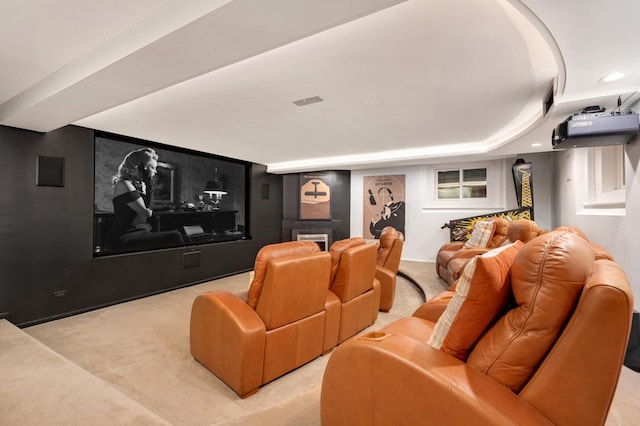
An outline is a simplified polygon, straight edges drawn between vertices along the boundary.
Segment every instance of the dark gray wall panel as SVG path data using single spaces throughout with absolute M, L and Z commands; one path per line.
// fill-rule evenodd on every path
M 251 190 L 247 200 L 251 215 L 250 231 L 252 239 L 99 258 L 93 258 L 94 149 L 93 130 L 69 126 L 45 134 L 0 126 L 0 171 L 4 188 L 0 201 L 0 314 L 9 313 L 8 319 L 16 325 L 24 326 L 232 274 L 252 269 L 256 253 L 264 245 L 281 241 L 282 205 L 282 176 L 267 174 L 264 165 L 252 165 Z M 36 159 L 38 155 L 65 158 L 65 187 L 36 186 Z M 200 250 L 200 265 L 184 268 L 184 254 Z M 269 183 L 270 199 L 261 199 L 261 185 Z

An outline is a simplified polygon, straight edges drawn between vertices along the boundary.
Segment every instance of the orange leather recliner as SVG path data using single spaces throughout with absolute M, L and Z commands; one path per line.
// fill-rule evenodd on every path
M 506 219 L 501 217 L 491 217 L 483 220 L 492 221 L 495 223 L 493 233 L 486 247 L 478 247 L 464 248 L 465 241 L 455 241 L 447 243 L 441 246 L 437 254 L 435 265 L 437 275 L 449 284 L 452 284 L 457 278 L 450 276 L 448 266 L 451 261 L 459 257 L 464 258 L 463 264 L 469 259 L 478 254 L 484 253 L 489 249 L 499 247 L 505 242 L 510 222 Z
M 193 356 L 243 398 L 257 392 L 259 387 L 331 350 L 336 345 L 340 315 L 340 304 L 336 296 L 328 290 L 331 267 L 331 259 L 329 253 L 321 251 L 315 242 L 296 241 L 269 245 L 262 248 L 257 255 L 255 263 L 255 274 L 246 297 L 232 294 L 226 291 L 214 291 L 197 296 L 192 305 L 190 328 L 190 349 Z
M 391 226 L 387 226 L 381 232 L 377 253 L 376 278 L 380 281 L 381 287 L 380 310 L 384 312 L 388 312 L 392 308 L 395 295 L 396 277 L 399 267 L 401 259 L 404 237 L 402 233 Z
M 597 243 L 592 242 L 584 232 L 578 228 L 573 226 L 568 226 L 560 226 L 554 229 L 554 231 L 565 231 L 574 233 L 578 235 L 590 243 L 594 251 L 596 259 L 603 259 L 614 260 L 613 255 Z
M 326 368 L 321 391 L 321 418 L 323 426 L 385 424 L 406 425 L 423 424 L 474 425 L 604 425 L 617 384 L 625 353 L 633 310 L 633 298 L 628 280 L 623 270 L 611 260 L 597 260 L 588 242 L 573 232 L 548 232 L 522 246 L 517 253 L 509 270 L 510 282 L 514 297 L 513 307 L 498 317 L 473 345 L 466 362 L 428 343 L 438 319 L 422 317 L 420 309 L 411 317 L 401 319 L 375 332 L 370 332 L 345 342 L 333 352 Z
M 331 268 L 330 291 L 335 294 L 340 301 L 340 323 L 337 343 L 341 343 L 375 322 L 377 318 L 380 304 L 381 286 L 379 281 L 375 278 L 377 245 L 368 243 L 362 238 L 355 237 L 337 241 L 332 244 L 330 250 L 332 267 Z

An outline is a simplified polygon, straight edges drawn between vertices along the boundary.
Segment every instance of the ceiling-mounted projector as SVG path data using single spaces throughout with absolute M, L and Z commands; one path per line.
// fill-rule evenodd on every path
M 605 109 L 596 106 L 587 108 L 580 113 L 574 114 L 561 123 L 553 130 L 552 139 L 553 149 L 561 149 L 612 145 L 628 143 L 640 131 L 640 121 L 637 113 L 631 110 L 606 112 Z

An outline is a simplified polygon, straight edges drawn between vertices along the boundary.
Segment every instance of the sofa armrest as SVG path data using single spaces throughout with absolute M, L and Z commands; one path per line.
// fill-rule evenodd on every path
M 197 296 L 192 305 L 190 328 L 190 349 L 194 358 L 205 366 L 241 396 L 247 396 L 256 391 L 261 384 L 263 372 L 266 331 L 266 327 L 258 315 L 245 301 L 226 291 L 214 291 Z
M 451 258 L 450 261 L 454 259 L 470 259 L 477 255 L 480 255 L 488 252 L 491 249 L 485 248 L 467 248 L 469 249 L 460 250 L 455 253 Z
M 419 306 L 411 316 L 427 320 L 436 323 L 449 304 L 449 303 L 455 294 L 455 291 L 445 291 Z
M 440 247 L 439 251 L 455 251 L 460 250 L 465 243 L 464 241 L 455 241 L 447 243 L 446 243 Z
M 321 393 L 321 421 L 324 426 L 385 424 L 406 425 L 425 424 L 472 425 L 518 424 L 537 425 L 548 425 L 553 424 L 534 408 L 516 395 L 490 378 L 469 367 L 461 361 L 414 339 L 394 333 L 370 332 L 344 343 L 334 350 L 325 370 Z

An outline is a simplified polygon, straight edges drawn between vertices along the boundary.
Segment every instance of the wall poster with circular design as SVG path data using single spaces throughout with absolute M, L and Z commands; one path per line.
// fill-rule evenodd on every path
M 387 226 L 392 226 L 405 235 L 405 175 L 386 175 L 382 176 L 369 176 L 364 178 L 363 234 L 364 238 L 373 238 L 378 239 L 383 228 Z

